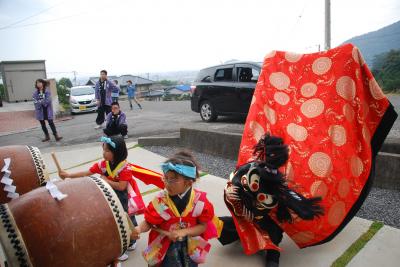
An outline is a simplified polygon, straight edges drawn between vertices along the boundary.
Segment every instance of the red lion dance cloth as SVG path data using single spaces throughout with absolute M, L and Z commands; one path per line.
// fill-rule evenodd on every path
M 246 122 L 239 153 L 238 166 L 254 160 L 253 149 L 259 139 L 267 133 L 282 138 L 289 148 L 289 157 L 286 166 L 279 170 L 285 174 L 289 187 L 307 198 L 321 196 L 324 215 L 312 220 L 304 220 L 295 217 L 292 223 L 278 221 L 272 209 L 270 216 L 289 237 L 301 248 L 328 242 L 337 235 L 354 216 L 369 193 L 374 175 L 375 158 L 397 116 L 392 106 L 375 80 L 357 48 L 350 44 L 323 52 L 308 54 L 296 54 L 287 52 L 273 51 L 266 56 L 254 94 Z M 271 248 L 269 237 L 251 222 L 234 217 L 237 230 L 246 254 L 252 254 L 259 250 Z

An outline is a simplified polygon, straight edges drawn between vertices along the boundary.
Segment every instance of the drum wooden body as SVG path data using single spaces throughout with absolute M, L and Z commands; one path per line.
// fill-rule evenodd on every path
M 16 193 L 24 194 L 45 184 L 48 178 L 48 174 L 40 152 L 38 148 L 29 146 L 5 146 L 0 148 L 0 171 L 4 165 L 4 158 L 10 158 L 11 162 L 9 168 L 11 172 L 10 176 L 13 181 L 13 185 L 16 186 Z M 4 190 L 6 184 L 0 183 L 0 204 L 7 203 L 12 199 L 7 196 L 8 192 Z M 0 179 L 3 177 L 4 173 L 0 173 Z
M 121 255 L 128 248 L 130 232 L 127 217 L 117 196 L 111 187 L 100 178 L 85 178 L 71 179 L 71 180 L 56 182 L 59 191 L 69 196 L 59 201 L 53 198 L 46 188 L 42 187 L 23 195 L 7 204 L 0 205 L 0 240 L 8 262 L 9 266 L 65 267 L 73 267 L 86 266 L 101 267 L 106 266 Z

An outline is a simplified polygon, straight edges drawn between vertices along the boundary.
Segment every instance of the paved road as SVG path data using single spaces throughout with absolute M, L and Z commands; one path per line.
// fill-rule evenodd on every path
M 139 137 L 163 135 L 161 136 L 178 135 L 180 127 L 206 129 L 211 130 L 241 133 L 243 129 L 245 118 L 236 117 L 220 117 L 215 123 L 203 123 L 198 113 L 192 112 L 190 108 L 190 101 L 177 101 L 155 102 L 146 101 L 142 102 L 143 110 L 138 109 L 136 106 L 134 110 L 129 110 L 127 101 L 121 101 L 121 108 L 126 112 L 129 128 L 129 139 L 134 140 Z M 53 140 L 47 143 L 42 143 L 41 140 L 43 134 L 40 127 L 27 131 L 4 136 L 0 136 L 0 145 L 33 145 L 42 149 L 57 146 L 62 146 L 74 144 L 82 144 L 96 141 L 102 134 L 102 130 L 94 130 L 96 114 L 92 113 L 73 116 L 73 119 L 56 123 L 57 128 L 59 132 L 64 138 L 61 142 L 57 143 Z M 389 136 L 390 137 L 400 138 L 400 120 L 397 120 Z M 388 96 L 399 114 L 400 112 L 400 95 Z
M 146 101 L 142 102 L 143 110 L 138 109 L 136 106 L 134 110 L 129 110 L 127 101 L 121 101 L 121 109 L 127 113 L 129 139 L 133 140 L 143 136 L 150 136 L 161 135 L 165 136 L 178 134 L 181 127 L 197 128 L 242 133 L 245 119 L 243 118 L 232 118 L 222 117 L 217 122 L 210 124 L 202 122 L 199 114 L 191 111 L 190 106 L 190 101 L 174 101 L 156 102 Z M 57 131 L 64 137 L 62 141 L 57 143 L 53 140 L 50 142 L 42 143 L 43 134 L 40 127 L 28 131 L 2 136 L 0 136 L 0 145 L 34 145 L 41 149 L 50 147 L 76 144 L 80 144 L 97 141 L 102 134 L 102 130 L 94 130 L 96 114 L 91 112 L 90 114 L 84 114 L 74 115 L 73 119 L 56 123 Z

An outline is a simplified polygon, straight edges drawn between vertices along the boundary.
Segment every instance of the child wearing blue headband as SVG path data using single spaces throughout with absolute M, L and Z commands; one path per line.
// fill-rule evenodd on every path
M 190 153 L 182 151 L 176 154 L 162 164 L 162 168 L 164 175 L 165 190 L 159 193 L 146 208 L 144 216 L 144 220 L 136 229 L 136 233 L 133 234 L 132 238 L 139 238 L 139 234 L 150 230 L 149 237 L 148 246 L 142 254 L 150 266 L 196 266 L 200 263 L 204 263 L 207 254 L 210 248 L 210 244 L 206 240 L 217 237 L 217 228 L 214 223 L 215 216 L 213 206 L 206 197 L 206 193 L 200 191 L 191 187 L 199 176 L 198 166 L 193 157 Z
M 89 170 L 72 173 L 69 173 L 64 170 L 59 171 L 59 176 L 64 179 L 67 178 L 77 178 L 97 174 L 101 175 L 101 178 L 109 184 L 114 190 L 123 207 L 125 212 L 128 212 L 128 188 L 133 181 L 132 174 L 127 161 L 128 151 L 123 137 L 119 136 L 114 136 L 110 137 L 103 137 L 99 140 L 102 142 L 103 152 L 103 160 L 95 163 L 93 165 Z M 134 240 L 128 248 L 129 252 L 136 248 L 136 240 Z M 125 252 L 119 259 L 121 261 L 127 260 L 129 255 Z M 130 218 L 133 224 L 137 225 L 134 214 L 130 214 Z

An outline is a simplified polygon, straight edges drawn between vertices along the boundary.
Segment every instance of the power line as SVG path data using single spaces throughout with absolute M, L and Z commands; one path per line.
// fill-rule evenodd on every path
M 303 7 L 293 26 L 292 27 L 292 28 L 289 35 L 293 35 L 292 34 L 302 18 L 305 10 L 308 3 L 308 0 L 305 0 L 303 6 Z
M 32 18 L 40 15 L 47 12 L 52 9 L 61 4 L 62 3 L 57 3 L 59 4 L 54 5 L 39 12 L 24 18 L 7 25 L 0 27 L 0 30 L 5 30 L 3 29 L 11 28 L 13 26 L 30 19 Z
M 45 24 L 62 20 L 68 19 L 74 17 L 79 16 L 87 12 L 82 12 L 77 14 L 76 14 L 59 18 L 43 21 L 38 22 L 34 23 L 19 25 L 15 26 L 11 27 L 13 26 L 3 29 L 5 28 L 0 28 L 0 30 L 10 29 L 21 28 L 37 25 L 41 24 Z

